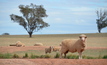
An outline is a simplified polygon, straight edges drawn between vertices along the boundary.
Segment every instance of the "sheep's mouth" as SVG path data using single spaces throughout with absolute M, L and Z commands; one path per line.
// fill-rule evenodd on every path
M 85 42 L 85 40 L 82 40 L 82 42 Z

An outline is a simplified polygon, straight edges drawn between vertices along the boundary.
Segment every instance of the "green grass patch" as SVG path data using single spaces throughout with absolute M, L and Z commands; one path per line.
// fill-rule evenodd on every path
M 25 54 L 26 53 L 30 56 L 33 54 L 37 55 L 41 55 L 45 54 L 44 50 L 29 50 L 27 51 L 19 51 L 11 53 L 13 54 L 17 54 L 21 57 L 23 57 Z
M 107 55 L 107 49 L 88 49 L 83 52 L 83 56 L 86 55 L 86 56 L 97 57 L 104 57 L 102 56 Z
M 47 54 L 45 55 L 41 55 L 40 58 L 52 58 L 51 55 Z
M 107 55 L 107 49 L 89 49 L 85 50 L 82 54 L 82 55 L 85 59 L 85 56 L 89 56 L 86 58 L 94 57 L 98 57 L 99 59 L 106 55 Z M 30 50 L 26 51 L 18 51 L 11 54 L 16 54 L 20 57 L 26 56 L 25 55 L 26 52 L 29 56 L 30 58 L 32 55 L 32 59 L 34 56 L 36 58 L 37 57 L 38 59 L 38 56 L 45 55 L 45 54 L 44 50 Z M 51 58 L 59 58 L 59 56 L 60 52 L 53 52 L 47 55 L 51 55 Z M 71 54 L 75 56 L 75 55 L 79 56 L 78 55 L 77 51 L 76 53 L 70 53 L 70 51 L 67 55 L 69 56 Z M 35 56 L 36 54 L 36 57 Z
M 31 59 L 40 58 L 40 56 L 33 54 L 32 53 L 30 57 Z
M 24 58 L 34 59 L 37 58 L 59 58 L 60 57 L 59 53 L 55 53 L 57 54 L 53 57 L 52 55 L 48 54 L 43 55 L 39 55 L 31 54 L 29 57 L 28 53 L 25 53 L 23 57 Z M 22 58 L 20 57 L 18 56 L 20 55 L 16 54 L 13 55 L 9 53 L 1 54 L 0 52 L 0 57 L 1 59 L 5 59 L 18 58 Z M 88 56 L 85 55 L 81 57 L 84 59 L 107 59 L 107 55 L 106 55 L 99 57 L 100 56 L 96 57 Z M 77 55 L 69 54 L 65 57 L 68 59 L 78 59 L 80 57 Z
M 4 54 L 0 53 L 0 58 L 7 59 L 8 59 L 12 58 L 12 54 L 10 53 L 6 53 Z
M 74 55 L 70 54 L 65 57 L 68 59 L 78 59 L 79 56 L 78 55 Z

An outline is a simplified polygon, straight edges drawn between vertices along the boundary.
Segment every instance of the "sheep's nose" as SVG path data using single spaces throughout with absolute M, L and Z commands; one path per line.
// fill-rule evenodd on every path
M 83 36 L 81 39 L 84 43 L 85 39 Z

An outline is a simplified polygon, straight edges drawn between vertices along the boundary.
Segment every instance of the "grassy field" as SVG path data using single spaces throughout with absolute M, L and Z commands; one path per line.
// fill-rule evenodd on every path
M 78 36 L 81 34 L 56 34 L 54 35 L 33 35 L 33 38 L 29 38 L 28 35 L 0 35 L 0 46 L 10 46 L 8 45 L 18 42 L 16 41 L 21 41 L 21 42 L 26 44 L 26 46 L 33 46 L 34 44 L 40 42 L 38 43 L 43 43 L 45 47 L 46 46 L 59 46 L 59 45 L 63 39 L 73 39 L 71 38 L 76 39 L 78 39 Z M 87 39 L 87 47 L 107 47 L 107 33 L 93 33 L 91 34 L 86 34 L 88 38 Z
M 33 46 L 34 44 L 40 42 L 38 43 L 43 43 L 44 46 L 59 46 L 59 45 L 63 39 L 78 39 L 78 36 L 81 34 L 56 34 L 52 35 L 33 35 L 33 38 L 29 38 L 28 35 L 0 35 L 0 46 L 10 46 L 8 45 L 13 44 L 17 42 L 17 41 L 21 41 L 23 44 L 24 42 L 26 46 Z M 91 34 L 86 34 L 88 38 L 87 39 L 87 47 L 107 47 L 107 33 L 93 33 Z M 83 55 L 95 57 L 107 55 L 107 49 L 103 50 L 105 49 L 101 50 L 103 49 L 98 49 L 90 50 L 92 49 L 88 50 L 87 48 L 87 50 L 83 52 Z M 11 53 L 13 54 L 19 54 L 17 55 L 22 56 L 26 53 L 30 54 L 29 55 L 33 54 L 40 55 L 40 54 L 42 55 L 46 54 L 44 52 L 44 50 L 40 51 L 36 50 L 29 50 L 27 51 L 19 51 Z M 51 55 L 54 56 L 55 56 L 56 52 L 52 52 Z M 78 55 L 78 53 L 74 53 L 72 54 Z M 72 53 L 68 53 L 68 55 L 70 54 Z

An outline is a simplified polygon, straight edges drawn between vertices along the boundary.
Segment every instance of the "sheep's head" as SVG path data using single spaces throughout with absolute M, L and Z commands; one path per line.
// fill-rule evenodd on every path
M 79 36 L 80 40 L 82 40 L 82 42 L 86 42 L 85 41 L 87 37 L 87 36 L 83 34 Z
M 51 46 L 49 47 L 51 51 L 53 50 L 53 46 Z

